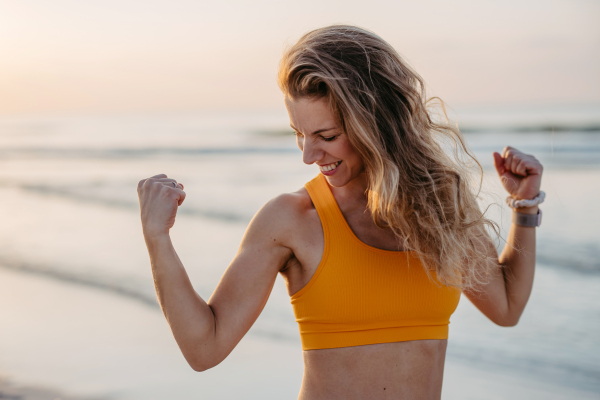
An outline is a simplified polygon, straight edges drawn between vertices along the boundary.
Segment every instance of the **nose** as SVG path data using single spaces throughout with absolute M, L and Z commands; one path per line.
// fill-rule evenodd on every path
M 318 161 L 323 158 L 323 150 L 319 148 L 319 146 L 314 139 L 308 138 L 303 138 L 302 142 L 298 143 L 300 149 L 303 153 L 303 162 L 308 165 L 312 164 Z

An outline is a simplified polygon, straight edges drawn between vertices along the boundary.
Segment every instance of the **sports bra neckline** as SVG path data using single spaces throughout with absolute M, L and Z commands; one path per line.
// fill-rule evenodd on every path
M 377 252 L 381 252 L 387 254 L 394 254 L 405 255 L 414 251 L 410 250 L 401 250 L 403 251 L 381 249 L 367 244 L 359 239 L 348 223 L 341 210 L 337 201 L 334 196 L 330 186 L 327 181 L 323 174 L 319 174 L 318 178 L 319 182 L 328 189 L 324 191 L 328 197 L 332 200 L 333 207 L 338 218 L 342 221 L 343 225 L 355 242 L 369 250 Z
M 325 241 L 321 262 L 308 283 L 290 298 L 299 328 L 303 350 L 326 349 L 416 340 L 447 339 L 449 319 L 460 299 L 460 291 L 436 283 L 435 276 L 427 273 L 417 252 L 411 251 L 392 251 L 375 248 L 361 241 L 354 235 L 337 204 L 329 186 L 323 176 L 317 176 L 305 185 L 321 221 Z

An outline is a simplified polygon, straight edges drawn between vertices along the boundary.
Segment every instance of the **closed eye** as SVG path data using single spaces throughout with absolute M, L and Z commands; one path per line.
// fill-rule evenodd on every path
M 329 142 L 335 140 L 337 137 L 337 135 L 333 136 L 327 137 L 322 137 L 323 140 L 327 142 Z

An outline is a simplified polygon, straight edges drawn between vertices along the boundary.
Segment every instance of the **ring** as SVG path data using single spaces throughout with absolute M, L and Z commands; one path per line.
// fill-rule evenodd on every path
M 177 183 L 176 182 L 172 182 L 175 188 L 177 188 Z

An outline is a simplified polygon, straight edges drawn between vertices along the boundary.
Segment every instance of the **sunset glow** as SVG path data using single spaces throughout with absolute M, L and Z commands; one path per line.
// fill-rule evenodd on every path
M 450 4 L 442 1 L 407 2 L 371 1 L 367 10 L 363 1 L 227 1 L 221 2 L 112 0 L 79 2 L 71 0 L 59 0 L 51 2 L 8 0 L 0 4 L 0 113 L 182 111 L 210 108 L 282 108 L 280 94 L 274 79 L 282 49 L 308 30 L 333 23 L 351 23 L 371 29 L 392 44 L 428 82 L 431 92 L 454 104 L 545 103 L 594 102 L 600 101 L 600 26 L 597 22 L 600 12 L 600 4 L 582 0 L 571 1 L 483 2 L 464 0 Z

